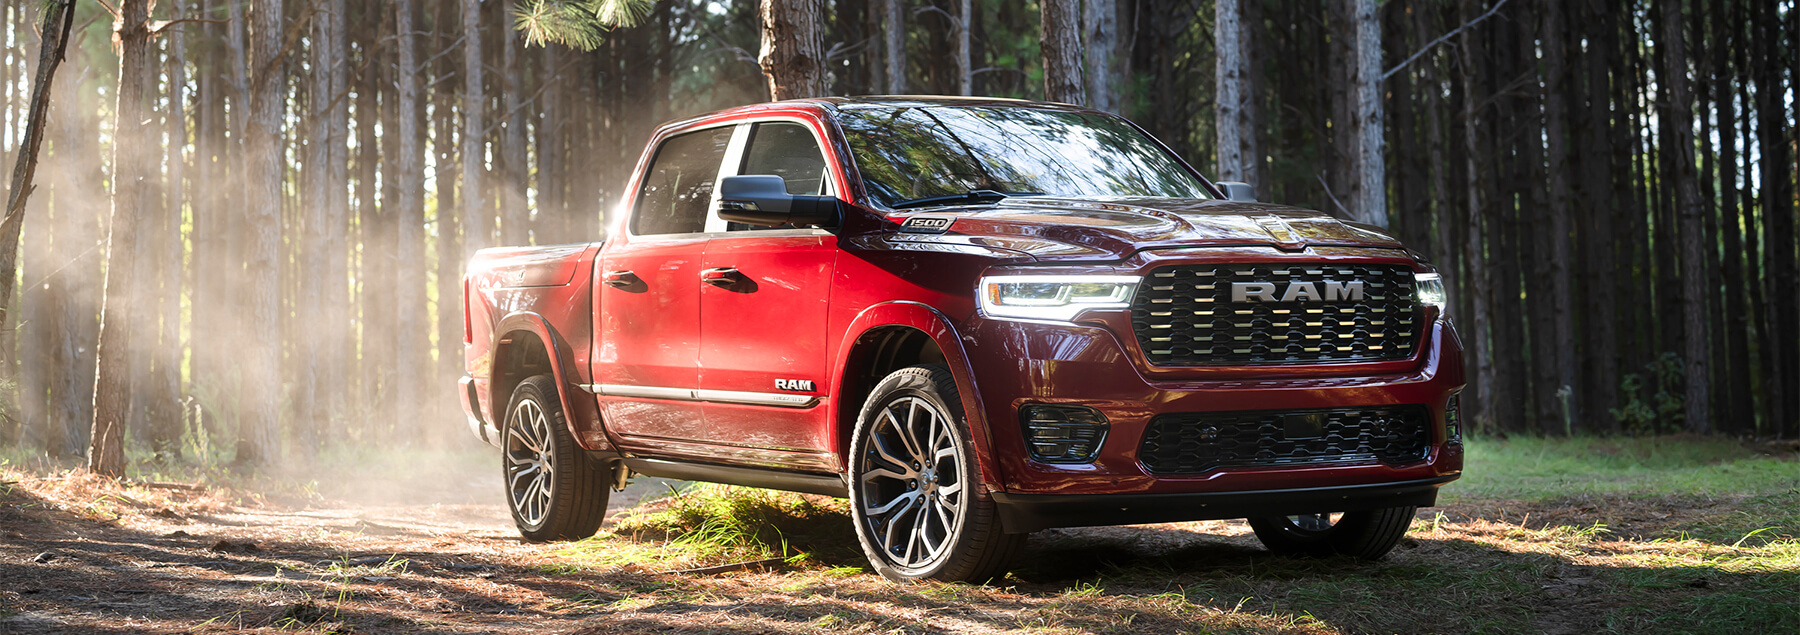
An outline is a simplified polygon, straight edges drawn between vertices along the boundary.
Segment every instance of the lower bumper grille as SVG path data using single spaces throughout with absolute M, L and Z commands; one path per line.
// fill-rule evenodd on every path
M 1431 443 L 1430 410 L 1422 405 L 1411 405 L 1321 410 L 1217 412 L 1162 415 L 1150 421 L 1140 446 L 1140 460 L 1153 474 L 1178 474 L 1199 473 L 1221 467 L 1299 465 L 1377 461 L 1387 464 L 1401 464 L 1425 459 Z

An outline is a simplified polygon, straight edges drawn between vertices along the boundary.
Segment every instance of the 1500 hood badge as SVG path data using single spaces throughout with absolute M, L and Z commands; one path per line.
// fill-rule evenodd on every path
M 1291 284 L 1277 297 L 1277 284 L 1267 282 L 1237 282 L 1231 283 L 1232 302 L 1236 303 L 1259 302 L 1295 302 L 1325 300 L 1330 301 L 1342 300 L 1359 301 L 1364 300 L 1364 281 L 1331 281 L 1327 280 L 1317 284 L 1310 282 L 1296 282 Z M 1324 286 L 1321 293 L 1320 285 Z
M 905 233 L 920 233 L 941 234 L 946 232 L 955 221 L 955 217 L 933 216 L 924 216 L 920 215 L 908 218 L 901 226 L 901 231 Z

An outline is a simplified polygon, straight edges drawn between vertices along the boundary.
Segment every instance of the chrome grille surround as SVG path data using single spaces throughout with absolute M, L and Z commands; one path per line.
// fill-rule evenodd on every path
M 1151 271 L 1140 284 L 1131 309 L 1133 331 L 1148 361 L 1155 366 L 1299 364 L 1389 361 L 1410 358 L 1422 338 L 1422 307 L 1416 298 L 1414 271 L 1404 265 L 1319 263 L 1315 262 L 1162 266 Z M 1232 283 L 1271 283 L 1277 294 L 1274 302 L 1233 302 Z M 1362 282 L 1362 300 L 1322 297 L 1327 282 L 1336 283 Z M 1282 302 L 1285 290 L 1301 283 L 1321 292 L 1321 297 Z

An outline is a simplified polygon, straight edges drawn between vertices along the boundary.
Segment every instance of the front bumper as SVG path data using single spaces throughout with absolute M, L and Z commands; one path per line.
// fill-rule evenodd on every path
M 1155 494 L 1114 494 L 1068 495 L 993 493 L 1005 530 L 1011 533 L 1024 533 L 1048 528 L 1173 522 L 1316 513 L 1323 511 L 1364 511 L 1393 507 L 1434 505 L 1439 487 L 1457 477 L 1450 475 L 1404 482 L 1252 491 Z
M 1462 348 L 1452 325 L 1434 310 L 1427 310 L 1424 333 L 1412 358 L 1372 363 L 1171 368 L 1149 365 L 1138 349 L 1128 310 L 1090 311 L 1071 324 L 995 320 L 976 315 L 958 326 L 978 389 L 999 481 L 995 496 L 1010 532 L 1050 527 L 1240 517 L 1433 504 L 1437 487 L 1461 474 L 1463 446 L 1446 438 L 1443 418 L 1451 396 L 1463 387 Z M 1140 461 L 1140 445 L 1151 420 L 1166 414 L 1249 411 L 1298 411 L 1419 405 L 1429 410 L 1430 442 L 1421 460 L 1397 463 L 1374 461 L 1221 467 L 1198 473 L 1154 474 Z M 1019 419 L 1019 408 L 1032 403 L 1079 405 L 1100 410 L 1111 426 L 1092 463 L 1056 464 L 1032 460 Z M 1378 262 L 1411 262 L 1398 257 L 1362 258 L 1354 259 Z M 1139 262 L 1146 271 L 1167 261 Z

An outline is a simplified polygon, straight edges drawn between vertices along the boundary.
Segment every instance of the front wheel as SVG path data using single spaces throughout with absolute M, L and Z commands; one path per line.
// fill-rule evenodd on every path
M 576 443 L 569 431 L 554 380 L 549 375 L 539 375 L 523 380 L 514 391 L 507 412 L 503 437 L 503 463 L 509 507 L 521 535 L 529 541 L 577 540 L 591 536 L 597 531 L 606 510 L 610 494 L 606 465 L 589 457 Z
M 890 374 L 875 387 L 863 408 L 852 438 L 850 502 L 860 544 L 875 570 L 889 580 L 985 581 L 1003 575 L 1026 536 L 1005 534 L 1001 529 L 996 506 L 982 484 L 956 384 L 948 369 L 940 365 L 908 367 Z
M 1252 518 L 1248 521 L 1259 540 L 1271 551 L 1279 554 L 1321 557 L 1344 555 L 1370 560 L 1380 559 L 1394 547 L 1406 532 L 1416 511 L 1416 507 L 1408 506 L 1357 512 L 1309 514 Z

